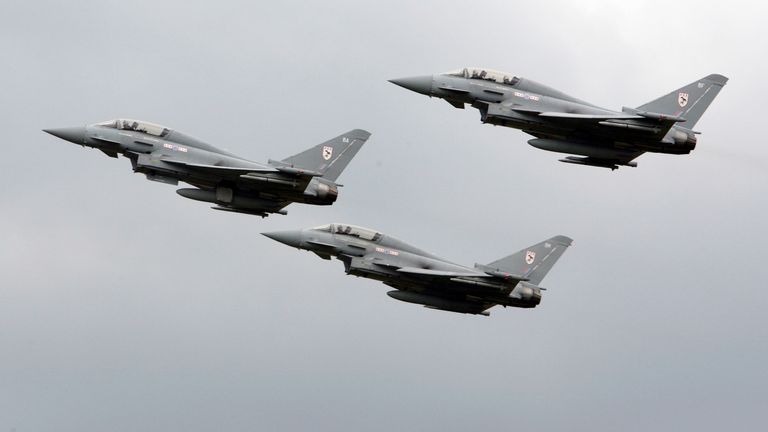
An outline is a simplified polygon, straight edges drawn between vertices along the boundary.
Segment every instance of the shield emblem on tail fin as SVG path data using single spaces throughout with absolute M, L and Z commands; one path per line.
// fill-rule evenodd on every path
M 684 107 L 688 104 L 689 94 L 687 93 L 680 92 L 678 96 L 678 103 L 680 107 Z
M 533 263 L 535 259 L 536 253 L 533 251 L 529 251 L 526 251 L 525 260 L 525 262 L 529 265 Z
M 324 146 L 323 148 L 322 155 L 324 160 L 329 160 L 332 156 L 333 151 L 333 147 L 329 146 Z

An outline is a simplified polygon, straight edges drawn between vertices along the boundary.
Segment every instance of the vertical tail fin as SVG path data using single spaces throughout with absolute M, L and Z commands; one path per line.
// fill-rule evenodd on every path
M 313 171 L 322 173 L 324 178 L 335 181 L 367 140 L 371 134 L 365 130 L 355 129 L 341 135 L 302 152 L 284 159 L 282 162 L 289 165 Z
M 712 74 L 671 92 L 661 97 L 643 105 L 637 108 L 637 110 L 665 114 L 682 117 L 687 121 L 677 124 L 689 129 L 692 129 L 728 80 L 725 76 L 717 74 Z
M 559 235 L 549 239 L 493 262 L 486 266 L 513 274 L 527 277 L 531 283 L 538 285 L 539 284 L 572 242 L 572 239 L 565 236 Z

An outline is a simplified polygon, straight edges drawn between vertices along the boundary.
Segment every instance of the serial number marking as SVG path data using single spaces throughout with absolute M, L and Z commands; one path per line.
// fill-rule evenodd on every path
M 375 248 L 376 252 L 394 256 L 398 256 L 399 254 L 399 252 L 397 251 L 384 248 L 380 247 L 377 247 Z
M 165 143 L 163 145 L 164 147 L 175 151 L 184 152 L 188 152 L 188 149 L 185 147 L 177 145 Z
M 527 100 L 538 101 L 540 100 L 540 97 L 536 95 L 529 94 L 517 91 L 515 91 L 514 94 L 517 97 L 519 97 Z

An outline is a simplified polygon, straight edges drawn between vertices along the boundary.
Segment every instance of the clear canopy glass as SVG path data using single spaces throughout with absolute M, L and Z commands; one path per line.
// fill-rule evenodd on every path
M 145 133 L 151 135 L 159 137 L 165 137 L 170 131 L 170 129 L 163 126 L 143 121 L 128 119 L 116 119 L 96 124 L 99 126 L 114 128 L 121 130 L 128 130 Z
M 360 238 L 366 240 L 377 241 L 383 236 L 379 233 L 370 229 L 352 225 L 344 224 L 328 224 L 312 228 L 313 230 L 320 231 L 331 232 L 338 235 L 346 235 Z
M 478 68 L 465 68 L 444 73 L 444 75 L 456 76 L 471 79 L 479 79 L 496 82 L 502 84 L 515 85 L 520 79 L 507 73 L 490 69 Z

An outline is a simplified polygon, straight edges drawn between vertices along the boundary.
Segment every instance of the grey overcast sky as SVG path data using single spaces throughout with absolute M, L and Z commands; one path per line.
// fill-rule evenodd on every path
M 164 2 L 4 0 L 0 5 L 0 124 L 2 128 L 0 239 L 0 431 L 132 431 L 351 430 L 394 431 L 536 430 L 540 431 L 763 430 L 768 394 L 768 289 L 766 202 L 768 155 L 765 140 L 767 8 L 764 2 L 656 1 L 482 1 Z M 464 111 L 391 85 L 386 79 L 440 72 L 466 66 L 484 66 L 528 77 L 605 107 L 637 106 L 712 72 L 732 79 L 699 122 L 699 147 L 688 156 L 644 155 L 636 169 L 605 170 L 557 163 L 558 155 L 529 147 L 521 131 L 482 125 L 475 110 Z M 115 160 L 43 134 L 41 128 L 81 125 L 118 117 L 145 119 L 172 127 L 252 159 L 282 158 L 352 128 L 366 128 L 374 134 L 341 178 L 346 187 L 333 207 L 290 206 L 288 216 L 261 218 L 216 212 L 132 173 L 127 159 Z M 373 227 L 460 263 L 488 262 L 555 234 L 571 235 L 575 243 L 543 283 L 548 289 L 541 305 L 533 310 L 494 308 L 489 318 L 434 311 L 389 299 L 381 283 L 345 276 L 342 266 L 270 241 L 259 232 L 317 225 L 337 221 Z

